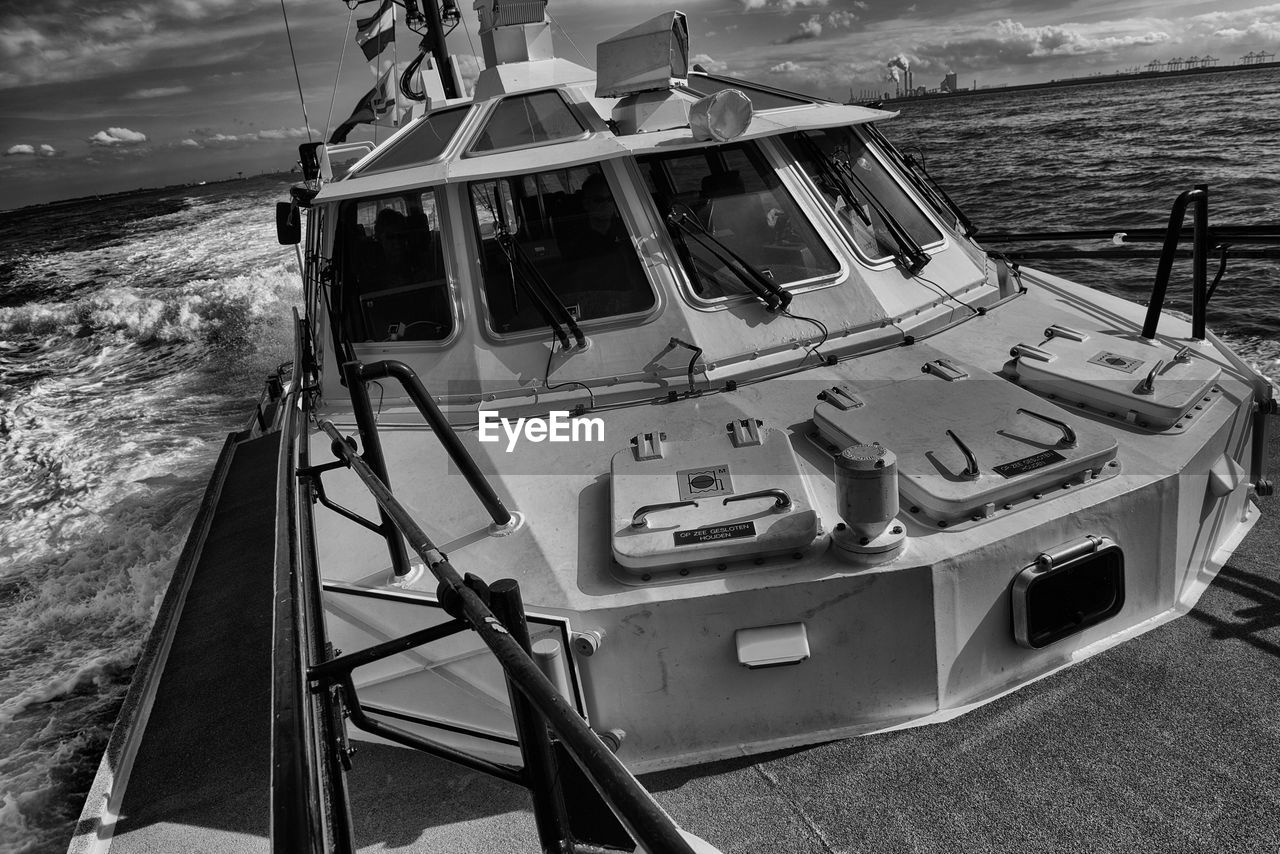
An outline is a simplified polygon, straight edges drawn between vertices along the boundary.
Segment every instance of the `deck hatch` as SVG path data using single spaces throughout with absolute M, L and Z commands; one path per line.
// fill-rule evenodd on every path
M 814 419 L 820 438 L 837 451 L 850 446 L 880 443 L 896 453 L 902 504 L 945 526 L 990 517 L 998 510 L 1027 499 L 1062 493 L 1064 485 L 1089 484 L 1117 454 L 1117 441 L 1109 432 L 977 367 L 963 365 L 967 378 L 945 379 L 929 372 L 898 383 L 855 389 L 863 405 L 845 410 L 824 400 L 815 406 Z
M 1123 552 L 1116 543 L 1105 537 L 1087 537 L 1078 548 L 1066 550 L 1062 555 L 1043 554 L 1014 578 L 1011 597 L 1014 636 L 1019 645 L 1035 649 L 1042 648 L 1107 620 L 1120 612 L 1125 600 Z
M 787 433 L 757 425 L 758 444 L 735 444 L 732 422 L 723 431 L 680 441 L 666 439 L 661 456 L 644 455 L 635 446 L 615 453 L 611 464 L 612 553 L 626 580 L 652 581 L 655 573 L 685 570 L 689 567 L 719 564 L 726 568 L 752 568 L 756 559 L 779 554 L 806 553 L 822 536 L 817 512 L 813 509 Z
M 1139 426 L 1162 430 L 1172 428 L 1191 418 L 1192 407 L 1203 402 L 1221 374 L 1220 367 L 1194 355 L 1188 347 L 1176 351 L 1162 343 L 1098 332 L 1078 333 L 1073 336 L 1060 334 L 1052 327 L 1046 331 L 1047 340 L 1033 345 L 1017 345 L 1012 369 L 1021 383 L 1041 394 L 1128 421 Z

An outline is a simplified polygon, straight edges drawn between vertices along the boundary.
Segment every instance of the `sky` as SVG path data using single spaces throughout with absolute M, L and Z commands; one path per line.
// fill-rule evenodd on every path
M 348 29 L 352 13 L 342 0 L 0 0 L 0 210 L 79 196 L 288 170 L 296 162 L 299 142 L 318 140 L 345 118 L 374 80 Z M 1253 52 L 1280 53 L 1280 4 L 1241 0 L 1186 2 L 1182 0 L 824 0 L 684 0 L 674 5 L 688 16 L 691 57 L 708 69 L 837 100 L 896 89 L 891 75 L 909 65 L 916 87 L 937 88 L 946 72 L 956 72 L 960 86 L 988 87 L 1113 72 L 1207 54 L 1226 66 Z M 557 54 L 594 68 L 596 43 L 673 7 L 673 0 L 550 0 Z M 472 0 L 460 0 L 464 23 L 447 40 L 465 70 L 474 74 L 480 46 Z M 402 63 L 415 56 L 418 38 L 402 29 L 395 48 Z M 358 7 L 355 17 L 373 14 L 372 3 Z M 350 139 L 371 138 L 372 129 L 361 128 Z

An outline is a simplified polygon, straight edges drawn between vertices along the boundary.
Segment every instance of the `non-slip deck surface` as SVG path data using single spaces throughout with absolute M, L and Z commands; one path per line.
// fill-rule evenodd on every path
M 275 471 L 279 436 L 272 435 L 238 445 L 190 587 L 142 743 L 126 788 L 121 813 L 111 840 L 111 854 L 163 852 L 268 852 L 268 800 L 270 764 L 271 610 L 275 527 Z

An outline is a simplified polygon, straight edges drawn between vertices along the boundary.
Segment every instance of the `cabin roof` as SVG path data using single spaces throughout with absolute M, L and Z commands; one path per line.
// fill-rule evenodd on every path
M 618 133 L 605 118 L 619 99 L 592 98 L 581 80 L 534 88 L 467 105 L 449 104 L 414 121 L 354 165 L 346 177 L 327 185 L 317 197 L 319 202 L 381 194 L 398 189 L 439 185 L 565 167 L 623 157 L 719 145 L 716 140 L 696 140 L 688 126 L 631 134 Z M 750 140 L 801 130 L 861 124 L 893 117 L 896 113 L 864 107 L 825 102 L 747 85 L 749 94 L 772 106 L 753 110 L 750 124 L 738 139 Z M 528 99 L 546 92 L 558 92 L 582 132 L 484 152 L 472 150 L 503 103 L 513 99 Z M 704 90 L 718 91 L 738 81 L 706 75 L 691 75 L 691 86 L 673 86 L 667 97 L 693 104 Z M 443 146 L 435 138 L 432 121 L 461 108 L 469 111 L 460 123 L 449 122 L 453 137 Z M 387 154 L 413 145 L 423 152 L 421 160 L 395 168 L 377 168 Z

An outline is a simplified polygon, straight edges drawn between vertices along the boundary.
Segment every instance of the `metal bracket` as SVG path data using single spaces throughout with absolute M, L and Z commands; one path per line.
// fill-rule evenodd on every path
M 774 510 L 780 511 L 789 509 L 792 505 L 792 501 L 789 495 L 785 490 L 778 488 L 770 488 L 740 495 L 726 497 L 722 502 L 725 506 L 733 502 L 765 498 L 774 498 Z
M 654 431 L 639 434 L 631 439 L 631 441 L 637 461 L 643 461 L 664 458 L 663 440 L 667 437 L 665 433 Z
M 1061 444 L 1067 447 L 1075 447 L 1077 444 L 1077 438 L 1073 429 L 1066 423 L 1060 420 L 1025 409 L 1020 408 L 1015 411 L 1020 414 L 1023 414 L 1058 428 L 1062 433 Z
M 860 408 L 866 404 L 846 385 L 842 384 L 820 392 L 817 397 L 843 411 Z
M 1054 324 L 1044 330 L 1044 334 L 1046 338 L 1050 338 L 1059 337 L 1079 342 L 1083 342 L 1089 338 L 1088 334 L 1058 324 Z
M 923 373 L 932 374 L 946 380 L 951 381 L 967 378 L 969 374 L 947 359 L 936 359 L 924 364 L 921 369 Z
M 1096 551 L 1103 545 L 1105 539 L 1092 535 L 1086 535 L 1083 540 L 1061 546 L 1054 550 L 1043 552 L 1037 556 L 1034 563 L 1037 569 L 1045 570 Z
M 644 529 L 648 527 L 647 515 L 652 512 L 689 506 L 698 507 L 697 501 L 691 500 L 669 502 L 642 506 L 635 511 L 630 527 L 634 529 Z
M 726 424 L 726 428 L 730 435 L 733 445 L 738 448 L 752 446 L 758 446 L 762 444 L 762 439 L 759 428 L 763 422 L 756 419 L 740 419 Z
M 1158 360 L 1145 379 L 1140 382 L 1134 390 L 1134 394 L 1146 395 L 1150 395 L 1154 393 L 1154 380 L 1163 368 L 1165 364 L 1164 360 Z
M 970 449 L 952 430 L 948 429 L 945 434 L 951 438 L 958 447 L 966 459 L 966 467 L 960 475 L 967 480 L 976 480 L 980 475 L 980 469 L 975 456 Z

